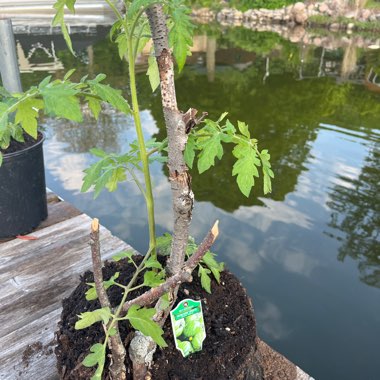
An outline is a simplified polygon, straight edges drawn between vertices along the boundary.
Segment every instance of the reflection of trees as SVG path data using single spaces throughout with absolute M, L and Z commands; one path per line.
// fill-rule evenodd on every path
M 252 135 L 258 138 L 261 146 L 270 148 L 272 165 L 276 175 L 273 192 L 271 197 L 276 200 L 283 200 L 288 193 L 294 191 L 300 172 L 306 168 L 305 164 L 310 150 L 310 144 L 316 137 L 319 123 L 331 123 L 354 129 L 361 125 L 367 131 L 377 126 L 380 109 L 380 103 L 361 86 L 348 83 L 337 85 L 334 78 L 318 78 L 295 81 L 290 74 L 296 74 L 297 67 L 292 62 L 290 66 L 284 65 L 284 57 L 271 57 L 271 75 L 263 85 L 262 80 L 265 69 L 265 58 L 257 57 L 251 66 L 242 72 L 217 63 L 214 82 L 208 83 L 205 71 L 195 67 L 187 67 L 176 83 L 179 102 L 184 110 L 191 106 L 203 111 L 208 111 L 211 118 L 217 118 L 223 111 L 228 110 L 233 121 L 237 118 L 244 120 L 250 125 Z M 197 201 L 209 201 L 219 207 L 229 211 L 235 210 L 240 206 L 257 204 L 258 200 L 253 195 L 249 200 L 241 195 L 230 175 L 234 159 L 230 151 L 226 149 L 224 160 L 206 174 L 193 176 L 193 186 Z M 162 120 L 162 115 L 158 98 L 151 98 L 145 107 L 150 108 L 155 119 Z M 164 136 L 163 124 L 159 120 L 158 125 L 160 129 L 158 139 Z M 141 85 L 142 97 L 148 99 L 149 86 L 145 91 Z M 262 195 L 259 182 L 254 194 Z M 224 192 L 215 192 L 215 188 L 222 188 Z M 318 62 L 315 63 L 315 72 L 318 72 Z
M 380 287 L 380 146 L 375 143 L 364 163 L 361 173 L 357 179 L 351 180 L 347 178 L 341 178 L 342 180 L 350 182 L 351 186 L 336 185 L 330 194 L 331 201 L 328 204 L 332 211 L 331 220 L 329 224 L 332 228 L 339 230 L 344 234 L 343 238 L 336 237 L 343 240 L 342 244 L 339 250 L 338 260 L 343 261 L 347 256 L 358 261 L 358 268 L 360 272 L 360 280 L 371 286 Z
M 125 118 L 122 116 L 123 123 L 117 120 L 118 116 L 115 114 L 110 114 L 104 113 L 99 115 L 99 119 L 97 121 L 91 117 L 86 118 L 85 122 L 79 125 L 78 124 L 63 120 L 55 121 L 52 126 L 55 128 L 55 135 L 58 141 L 66 143 L 67 145 L 66 151 L 78 153 L 88 152 L 92 148 L 96 147 L 111 152 L 119 152 L 121 143 L 119 135 L 122 129 L 125 129 Z
M 177 82 L 177 92 L 180 104 L 186 109 L 190 105 L 202 111 L 208 111 L 211 118 L 217 118 L 224 110 L 230 110 L 231 118 L 235 122 L 238 114 L 239 119 L 245 120 L 251 127 L 251 134 L 259 139 L 261 147 L 270 147 L 272 165 L 276 171 L 276 184 L 272 197 L 277 200 L 283 200 L 286 194 L 294 190 L 297 180 L 310 149 L 309 142 L 315 139 L 316 135 L 315 129 L 320 122 L 321 106 L 323 102 L 323 90 L 315 90 L 320 84 L 309 81 L 297 82 L 285 75 L 278 75 L 269 78 L 270 86 L 263 85 L 261 78 L 263 74 L 257 72 L 265 69 L 262 60 L 258 62 L 243 72 L 226 68 L 219 68 L 216 72 L 214 82 L 206 84 L 207 80 L 206 74 L 187 69 Z M 229 211 L 235 210 L 242 205 L 251 205 L 259 202 L 254 196 L 248 199 L 241 195 L 237 188 L 235 181 L 230 178 L 233 164 L 235 159 L 227 148 L 222 162 L 205 175 L 194 175 L 193 186 L 197 201 L 211 201 L 217 206 Z M 151 110 L 156 119 L 161 115 L 157 103 L 153 103 Z M 261 184 L 259 180 L 255 193 L 261 195 Z M 215 192 L 215 188 L 223 188 L 223 192 Z
M 227 33 L 223 35 L 220 42 L 222 46 L 225 44 L 240 48 L 246 51 L 250 52 L 254 52 L 260 55 L 264 55 L 268 54 L 273 51 L 277 47 L 281 47 L 281 45 L 284 41 L 282 37 L 276 33 L 272 32 L 259 32 L 251 30 L 246 28 L 240 27 L 233 28 L 229 28 Z
M 358 58 L 357 53 L 357 48 L 353 42 L 352 39 L 345 49 L 344 56 L 343 56 L 341 72 L 343 78 L 347 79 L 350 75 L 356 71 L 357 62 Z

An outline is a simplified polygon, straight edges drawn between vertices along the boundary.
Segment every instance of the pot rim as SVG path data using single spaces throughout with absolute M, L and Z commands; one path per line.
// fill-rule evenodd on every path
M 40 140 L 37 140 L 34 144 L 22 149 L 15 152 L 14 152 L 3 154 L 3 160 L 4 160 L 9 157 L 15 157 L 20 155 L 29 150 L 35 149 L 36 148 L 43 143 L 45 139 L 45 135 L 43 132 L 39 131 L 38 132 L 38 138 L 40 134 L 42 136 Z

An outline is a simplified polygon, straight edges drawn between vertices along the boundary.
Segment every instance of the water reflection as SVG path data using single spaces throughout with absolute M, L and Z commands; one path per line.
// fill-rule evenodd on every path
M 126 120 L 124 116 L 108 110 L 103 110 L 100 114 L 98 120 L 94 120 L 90 115 L 90 111 L 88 110 L 88 115 L 83 123 L 80 127 L 75 123 L 62 120 L 56 121 L 51 120 L 49 124 L 53 123 L 56 130 L 55 137 L 58 141 L 67 144 L 64 151 L 75 153 L 84 153 L 95 147 L 112 152 L 120 152 L 123 141 L 120 141 L 120 134 L 124 129 L 133 127 L 132 123 Z M 87 111 L 85 108 L 83 112 Z
M 330 199 L 328 206 L 332 209 L 331 219 L 329 226 L 340 232 L 338 233 L 334 232 L 330 234 L 341 242 L 338 258 L 342 262 L 348 257 L 358 261 L 358 267 L 360 274 L 360 280 L 371 286 L 380 287 L 380 151 L 379 140 L 370 144 L 368 156 L 364 158 L 364 163 L 359 175 L 353 177 L 342 175 L 339 176 L 340 183 L 333 187 L 329 195 Z

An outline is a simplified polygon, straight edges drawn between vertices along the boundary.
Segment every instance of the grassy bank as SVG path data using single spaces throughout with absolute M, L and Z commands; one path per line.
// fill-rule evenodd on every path
M 313 27 L 326 27 L 335 23 L 340 25 L 346 28 L 350 23 L 352 28 L 361 31 L 380 31 L 380 21 L 359 21 L 341 16 L 334 18 L 322 15 L 315 15 L 308 18 L 308 24 Z

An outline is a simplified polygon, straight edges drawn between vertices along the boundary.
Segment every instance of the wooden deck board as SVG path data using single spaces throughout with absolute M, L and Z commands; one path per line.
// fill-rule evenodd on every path
M 28 241 L 16 239 L 0 243 L 0 380 L 35 379 L 48 380 L 57 378 L 54 350 L 54 333 L 60 316 L 62 299 L 68 296 L 77 285 L 79 275 L 91 267 L 89 243 L 89 234 L 91 218 L 49 193 L 49 217 L 40 228 L 31 234 L 38 239 Z M 132 249 L 129 245 L 114 236 L 106 229 L 101 227 L 100 234 L 103 260 L 122 250 Z

